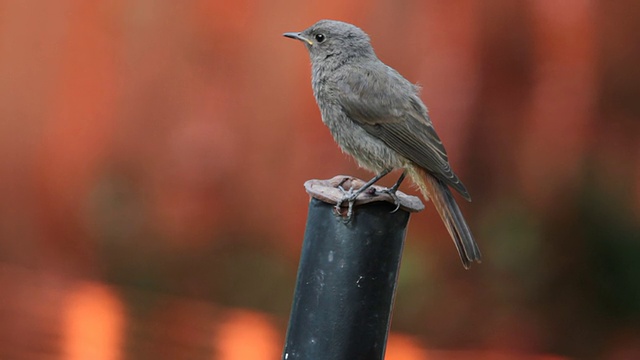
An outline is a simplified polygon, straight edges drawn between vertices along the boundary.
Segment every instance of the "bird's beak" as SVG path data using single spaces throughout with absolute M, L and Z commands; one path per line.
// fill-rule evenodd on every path
M 284 32 L 283 36 L 294 39 L 299 40 L 305 42 L 311 46 L 313 45 L 313 42 L 310 40 L 302 36 L 301 33 L 289 32 L 285 33 Z

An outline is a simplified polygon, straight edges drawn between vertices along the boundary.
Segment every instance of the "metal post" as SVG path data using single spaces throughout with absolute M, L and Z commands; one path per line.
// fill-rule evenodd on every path
M 353 184 L 356 189 L 365 182 L 342 175 L 326 181 L 309 180 L 305 185 L 311 196 L 308 218 L 297 277 L 297 281 L 283 356 L 285 360 L 299 359 L 368 360 L 382 359 L 384 355 L 402 250 L 410 211 L 420 211 L 424 207 L 418 198 L 397 193 L 401 206 L 398 211 L 392 212 L 395 207 L 390 196 L 379 192 L 380 186 L 363 193 L 356 203 L 353 217 L 348 221 L 334 211 L 334 204 L 343 196 L 336 184 L 343 182 L 343 187 L 347 189 Z

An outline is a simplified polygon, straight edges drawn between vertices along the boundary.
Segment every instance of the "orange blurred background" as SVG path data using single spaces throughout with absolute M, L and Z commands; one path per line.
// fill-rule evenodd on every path
M 302 182 L 342 174 L 371 177 L 339 151 L 321 120 L 312 95 L 308 54 L 301 44 L 282 37 L 282 32 L 302 30 L 322 17 L 354 22 L 368 32 L 381 59 L 424 88 L 422 95 L 455 169 L 471 192 L 475 202 L 461 205 L 484 253 L 484 263 L 465 272 L 441 222 L 432 207 L 412 217 L 407 238 L 387 359 L 435 359 L 588 358 L 621 359 L 640 358 L 640 48 L 640 1 L 529 0 L 377 1 L 174 1 L 0 0 L 0 359 L 278 359 L 282 351 L 308 203 Z

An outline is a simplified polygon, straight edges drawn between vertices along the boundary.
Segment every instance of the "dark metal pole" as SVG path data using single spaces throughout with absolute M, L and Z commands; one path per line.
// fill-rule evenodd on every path
M 397 192 L 402 207 L 396 212 L 392 212 L 395 207 L 390 196 L 373 190 L 365 192 L 357 202 L 353 217 L 348 221 L 335 213 L 334 204 L 343 195 L 335 186 L 346 177 L 339 176 L 327 181 L 310 181 L 304 184 L 311 196 L 308 218 L 297 277 L 297 281 L 283 356 L 285 360 L 299 359 L 366 360 L 382 359 L 384 355 L 402 250 L 410 211 L 421 211 L 423 206 L 419 199 Z M 362 186 L 362 181 L 350 178 L 342 186 L 347 189 L 353 184 Z

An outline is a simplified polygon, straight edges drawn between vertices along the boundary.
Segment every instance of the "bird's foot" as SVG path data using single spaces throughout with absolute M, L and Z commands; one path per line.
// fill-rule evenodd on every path
M 361 193 L 358 191 L 354 191 L 353 187 L 350 187 L 349 190 L 345 190 L 342 185 L 344 181 L 336 187 L 342 192 L 342 199 L 338 200 L 334 208 L 335 212 L 339 215 L 342 215 L 341 209 L 344 202 L 348 202 L 348 208 L 346 216 L 346 221 L 350 220 L 353 214 L 353 209 L 357 196 Z
M 393 187 L 380 190 L 377 192 L 388 194 L 393 199 L 394 205 L 396 205 L 395 209 L 390 212 L 390 213 L 394 213 L 399 210 L 401 205 L 398 197 L 396 193 L 398 189 L 397 187 L 393 186 Z

